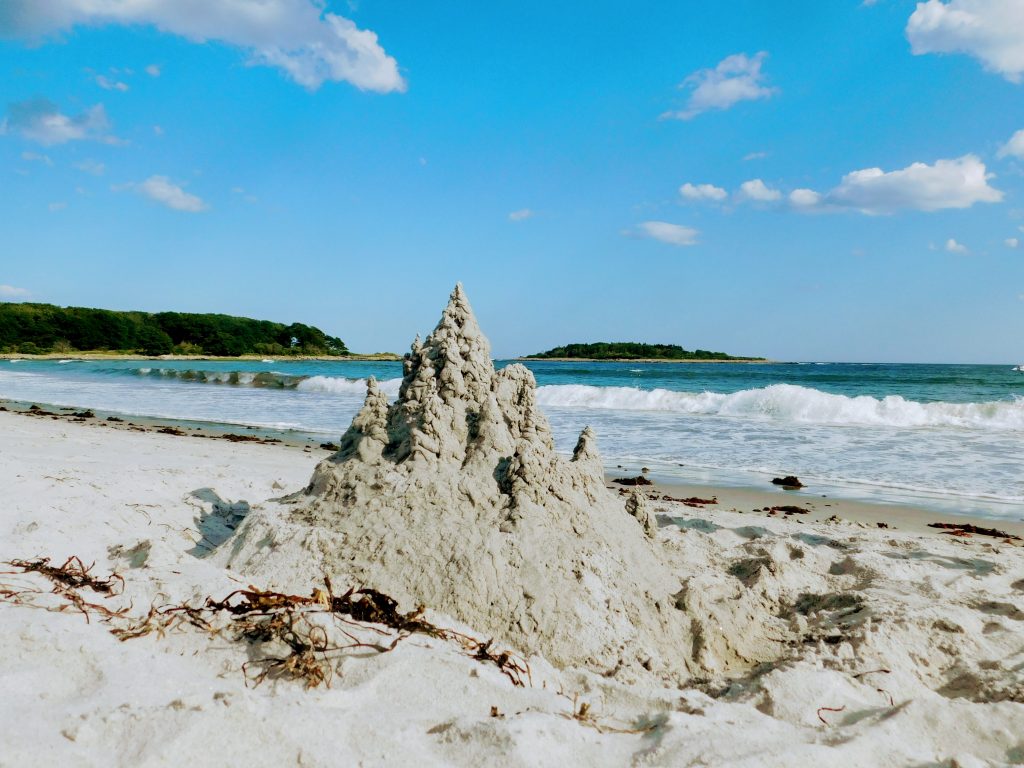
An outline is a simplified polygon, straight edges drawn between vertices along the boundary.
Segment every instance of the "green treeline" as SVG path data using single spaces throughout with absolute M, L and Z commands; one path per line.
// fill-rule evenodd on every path
M 735 357 L 721 352 L 716 352 L 700 349 L 689 351 L 678 345 L 652 344 L 631 342 L 621 342 L 615 343 L 599 342 L 597 343 L 576 343 L 554 348 L 545 352 L 528 356 L 535 359 L 554 358 L 616 359 L 701 360 L 759 360 L 764 358 Z
M 298 323 L 286 324 L 218 314 L 126 312 L 31 303 L 0 303 L 0 352 L 30 354 L 90 351 L 130 352 L 148 355 L 176 354 L 226 356 L 253 354 L 278 356 L 289 355 L 348 355 L 348 350 L 342 340 L 327 335 L 320 329 Z

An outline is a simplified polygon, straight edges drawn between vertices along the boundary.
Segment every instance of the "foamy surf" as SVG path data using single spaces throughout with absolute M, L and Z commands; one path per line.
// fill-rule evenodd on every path
M 301 391 L 335 394 L 350 394 L 365 395 L 367 388 L 367 379 L 351 379 L 323 376 L 312 376 L 301 381 L 297 388 Z M 401 382 L 399 377 L 378 382 L 378 388 L 390 398 L 397 396 Z
M 539 388 L 538 397 L 540 404 L 553 407 L 630 411 L 644 411 L 766 419 L 808 424 L 888 426 L 897 427 L 952 427 L 1012 431 L 1024 431 L 1024 398 L 1018 396 L 1014 400 L 973 403 L 932 402 L 922 403 L 891 395 L 880 399 L 869 396 L 845 396 L 796 385 L 778 384 L 762 388 L 743 390 L 729 394 L 709 392 L 695 393 L 657 389 L 649 390 L 627 387 L 597 387 L 586 385 L 551 385 Z

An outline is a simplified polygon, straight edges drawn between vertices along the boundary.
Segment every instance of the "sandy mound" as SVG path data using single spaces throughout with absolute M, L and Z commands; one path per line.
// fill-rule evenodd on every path
M 578 665 L 630 679 L 651 674 L 676 681 L 738 663 L 744 665 L 776 655 L 771 643 L 745 649 L 744 660 L 727 650 L 707 660 L 700 637 L 691 633 L 691 608 L 701 601 L 689 595 L 654 540 L 657 525 L 643 497 L 635 495 L 625 503 L 604 487 L 602 465 L 591 430 L 583 430 L 571 461 L 556 455 L 547 421 L 536 405 L 534 375 L 520 364 L 495 372 L 488 348 L 461 286 L 456 287 L 436 329 L 424 342 L 414 341 L 397 401 L 391 405 L 371 380 L 365 404 L 344 436 L 338 453 L 318 466 L 306 491 L 286 505 L 261 509 L 248 518 L 228 547 L 226 565 L 280 586 L 306 587 L 327 572 L 338 583 L 362 583 L 389 593 L 409 608 L 422 605 L 452 616 L 527 653 L 540 653 L 557 665 Z

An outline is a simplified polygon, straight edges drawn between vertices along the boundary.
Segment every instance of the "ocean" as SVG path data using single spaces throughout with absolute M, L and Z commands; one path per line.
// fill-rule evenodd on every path
M 797 474 L 815 493 L 912 505 L 991 518 L 1024 519 L 1024 375 L 1007 365 L 926 365 L 839 363 L 754 364 L 591 363 L 529 361 L 539 386 L 538 400 L 550 420 L 558 450 L 569 453 L 584 426 L 594 427 L 608 469 L 634 472 L 646 465 L 660 479 L 702 484 L 762 487 L 779 474 Z M 362 403 L 366 377 L 375 376 L 392 399 L 397 393 L 402 368 L 400 362 L 241 361 L 21 361 L 0 361 L 0 398 L 186 421 L 243 425 L 336 441 Z

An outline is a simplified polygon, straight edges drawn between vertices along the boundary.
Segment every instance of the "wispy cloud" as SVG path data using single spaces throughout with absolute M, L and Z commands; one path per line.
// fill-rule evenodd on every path
M 69 116 L 61 113 L 55 104 L 45 99 L 34 99 L 15 103 L 9 106 L 7 115 L 0 124 L 0 134 L 16 133 L 31 141 L 45 145 L 55 145 L 78 140 L 93 140 L 109 143 L 119 143 L 119 140 L 109 134 L 110 122 L 102 104 L 98 104 L 79 115 Z
M 682 110 L 663 112 L 662 119 L 690 120 L 698 115 L 711 110 L 726 110 L 743 101 L 757 100 L 770 98 L 778 90 L 765 84 L 766 77 L 760 69 L 768 53 L 762 51 L 753 56 L 740 53 L 728 56 L 713 68 L 699 70 L 686 77 L 679 87 L 689 92 L 687 103 Z
M 525 208 L 513 211 L 508 214 L 508 219 L 513 222 L 520 222 L 532 218 L 535 214 L 535 212 L 528 208 Z
M 946 251 L 961 254 L 966 254 L 970 251 L 966 246 L 960 243 L 955 238 L 949 238 L 944 245 Z
M 647 221 L 639 224 L 636 231 L 626 231 L 624 234 L 652 239 L 675 246 L 687 247 L 696 245 L 699 231 L 693 228 L 681 225 L 660 221 Z
M 106 167 L 104 163 L 89 159 L 85 159 L 74 164 L 74 167 L 78 170 L 91 175 L 99 176 L 105 173 Z
M 151 64 L 145 67 L 145 72 L 150 76 L 155 78 L 161 76 L 162 70 L 160 66 L 155 64 Z
M 116 190 L 125 189 L 131 189 L 148 198 L 158 203 L 174 210 L 191 213 L 198 213 L 208 209 L 208 205 L 199 197 L 187 192 L 180 186 L 170 181 L 167 176 L 154 175 L 142 182 L 115 187 Z
M 53 163 L 52 159 L 46 155 L 28 151 L 25 151 L 20 154 L 23 161 L 30 162 L 38 162 L 47 166 L 52 167 Z
M 1014 249 L 1018 248 L 1020 244 L 1020 240 L 1017 238 L 1007 238 L 1003 243 L 1008 247 Z
M 749 161 L 766 158 L 769 154 L 765 151 L 757 151 L 755 152 L 751 152 L 745 155 L 742 159 L 745 161 Z
M 51 212 L 58 212 L 63 210 L 67 208 L 67 202 L 63 201 L 56 201 L 48 204 L 48 210 Z
M 216 41 L 241 48 L 249 54 L 248 64 L 277 67 L 294 81 L 314 90 L 327 81 L 346 81 L 361 89 L 381 92 L 404 91 L 406 87 L 395 60 L 383 50 L 374 32 L 358 28 L 351 20 L 325 10 L 326 3 L 321 0 L 261 0 L 257 2 L 241 2 L 237 0 L 204 0 L 200 2 L 183 2 L 179 0 L 47 0 L 5 0 L 0 16 L 0 37 L 19 37 L 31 39 L 66 31 L 81 25 L 151 25 L 163 32 L 180 36 L 195 42 Z
M 987 70 L 1000 74 L 1011 82 L 1020 83 L 1024 74 L 1024 4 L 1019 0 L 929 0 L 918 3 L 906 26 L 906 34 L 914 54 L 943 53 L 963 53 L 978 59 Z
M 27 297 L 31 295 L 27 289 L 4 284 L 0 284 L 0 300 L 9 300 Z
M 116 90 L 122 92 L 126 92 L 130 90 L 130 88 L 125 82 L 121 81 L 112 80 L 103 75 L 96 75 L 95 80 L 98 86 L 106 90 Z

